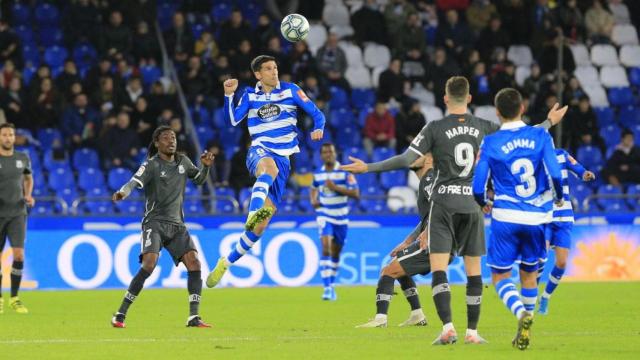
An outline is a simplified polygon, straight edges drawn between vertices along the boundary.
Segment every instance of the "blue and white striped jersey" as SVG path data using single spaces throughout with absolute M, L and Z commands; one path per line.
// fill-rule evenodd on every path
M 555 150 L 558 162 L 561 167 L 563 195 L 564 201 L 563 206 L 557 207 L 554 203 L 553 212 L 553 222 L 574 222 L 574 215 L 570 195 L 570 191 L 568 179 L 570 170 L 572 172 L 581 179 L 586 170 L 583 166 L 579 163 L 564 149 L 557 149 Z
M 349 210 L 348 201 L 348 197 L 332 191 L 324 185 L 326 180 L 331 180 L 337 185 L 349 189 L 354 189 L 358 187 L 356 180 L 353 174 L 339 169 L 340 165 L 337 161 L 333 170 L 327 171 L 323 165 L 319 171 L 313 173 L 313 180 L 312 187 L 318 189 L 318 194 L 320 206 L 316 209 L 317 219 L 318 222 L 329 222 L 333 224 L 347 224 Z
M 473 185 L 473 192 L 477 202 L 483 207 L 486 203 L 486 189 L 488 181 L 492 180 L 495 193 L 492 214 L 492 218 L 504 222 L 528 225 L 538 225 L 552 222 L 552 208 L 554 197 L 559 200 L 562 196 L 561 170 L 556 157 L 551 137 L 545 129 L 527 126 L 522 120 L 503 124 L 499 131 L 484 138 L 474 176 Z M 550 175 L 553 185 L 553 192 L 549 182 Z
M 299 151 L 297 135 L 297 107 L 299 106 L 314 119 L 314 130 L 323 130 L 325 123 L 324 115 L 296 84 L 284 82 L 279 82 L 276 87 L 271 93 L 263 93 L 260 81 L 254 89 L 248 88 L 244 91 L 235 109 L 233 103 L 233 95 L 226 95 L 223 112 L 226 120 L 236 127 L 246 116 L 248 120 L 248 129 L 252 139 L 252 146 L 258 146 L 281 156 L 288 156 Z

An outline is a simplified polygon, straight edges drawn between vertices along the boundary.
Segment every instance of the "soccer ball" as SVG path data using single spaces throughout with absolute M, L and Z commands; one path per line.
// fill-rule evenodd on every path
M 299 14 L 289 14 L 282 20 L 280 28 L 282 34 L 285 39 L 291 42 L 296 42 L 304 40 L 307 36 L 309 31 L 309 24 L 306 18 Z

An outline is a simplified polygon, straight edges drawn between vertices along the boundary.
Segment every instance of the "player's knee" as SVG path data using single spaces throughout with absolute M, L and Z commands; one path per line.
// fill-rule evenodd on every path
M 193 250 L 185 255 L 184 262 L 188 270 L 193 271 L 198 271 L 201 269 L 201 265 L 199 260 L 196 254 Z
M 22 253 L 14 253 L 13 256 L 13 260 L 16 261 L 23 262 L 24 260 L 24 254 Z
M 560 257 L 556 259 L 556 263 L 555 266 L 562 269 L 566 268 L 567 264 L 567 259 L 562 257 Z

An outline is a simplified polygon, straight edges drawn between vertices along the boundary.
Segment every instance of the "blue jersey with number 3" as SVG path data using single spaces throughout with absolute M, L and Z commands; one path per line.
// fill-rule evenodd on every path
M 499 131 L 484 138 L 474 176 L 473 191 L 477 202 L 482 206 L 486 204 L 486 190 L 488 182 L 492 181 L 494 192 L 492 218 L 504 222 L 529 225 L 536 225 L 548 223 L 552 220 L 552 207 L 554 199 L 562 199 L 561 172 L 550 135 L 545 129 L 528 126 L 521 121 L 515 121 L 504 124 Z M 550 185 L 549 177 L 553 180 L 553 189 Z

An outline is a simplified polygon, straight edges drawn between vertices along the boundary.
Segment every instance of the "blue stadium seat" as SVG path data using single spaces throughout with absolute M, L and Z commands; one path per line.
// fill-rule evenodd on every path
M 374 187 L 378 187 L 380 186 L 378 182 L 378 175 L 379 174 L 370 172 L 368 173 L 360 174 L 356 175 L 356 180 L 358 184 L 361 189 L 365 188 Z
M 613 108 L 609 107 L 604 107 L 602 108 L 593 108 L 594 111 L 598 122 L 599 127 L 603 127 L 609 125 L 614 124 L 615 116 Z
M 571 187 L 571 195 L 573 199 L 574 207 L 576 211 L 584 210 L 583 205 L 584 201 L 587 197 L 593 193 L 592 189 L 590 187 L 583 184 L 578 184 Z
M 89 192 L 91 189 L 99 187 L 100 188 L 104 188 L 105 186 L 104 174 L 102 172 L 99 168 L 84 168 L 78 171 L 78 187 L 85 192 Z
M 202 145 L 206 145 L 209 141 L 217 139 L 215 130 L 210 126 L 208 125 L 199 125 L 197 126 L 196 127 L 196 133 L 199 140 Z
M 100 168 L 100 161 L 98 153 L 94 150 L 90 148 L 82 148 L 77 150 L 73 154 L 72 162 L 74 169 L 79 170 L 85 168 Z
M 386 199 L 385 194 L 379 187 L 375 186 L 365 187 L 361 187 L 361 198 L 359 206 L 362 211 L 366 213 L 380 213 L 386 211 Z
M 635 184 L 637 185 L 630 185 L 627 190 L 627 195 L 637 196 L 632 198 L 631 197 L 627 199 L 627 204 L 632 210 L 637 212 L 640 211 L 640 184 Z
M 229 18 L 231 14 L 232 8 L 230 5 L 223 2 L 220 2 L 212 7 L 211 12 L 211 16 L 213 21 L 217 23 L 223 22 Z
M 176 4 L 169 2 L 165 2 L 163 3 L 159 3 L 157 7 L 157 19 L 160 26 L 163 31 L 167 30 L 171 27 L 172 23 L 172 18 L 176 10 Z
M 359 109 L 368 108 L 372 107 L 375 103 L 376 98 L 374 90 L 368 89 L 353 89 L 351 96 L 351 102 L 354 108 Z
M 31 8 L 27 5 L 16 2 L 11 7 L 11 16 L 13 25 L 30 25 L 31 19 Z
M 208 30 L 206 25 L 199 23 L 195 23 L 191 25 L 191 29 L 192 33 L 194 39 L 199 39 L 202 33 L 206 30 Z
M 150 65 L 140 66 L 140 73 L 142 77 L 143 83 L 146 87 L 150 86 L 153 83 L 162 77 L 162 73 L 161 69 L 156 66 Z
M 62 45 L 64 37 L 62 30 L 58 28 L 40 28 L 38 36 L 39 36 L 39 44 L 43 47 L 50 47 L 56 45 Z
M 57 7 L 51 4 L 47 3 L 42 3 L 35 7 L 34 13 L 36 21 L 41 28 L 53 27 L 57 25 L 60 19 L 60 15 Z
M 73 50 L 72 55 L 74 61 L 79 68 L 86 68 L 91 66 L 96 63 L 97 57 L 97 51 L 91 44 L 87 43 L 80 43 L 75 46 Z
M 311 203 L 310 198 L 310 189 L 309 187 L 305 187 L 300 189 L 298 203 L 300 210 L 304 212 L 310 214 L 314 214 L 315 210 Z
M 605 158 L 605 159 L 609 159 L 612 156 L 616 149 L 617 145 L 616 144 L 609 146 L 606 151 Z
M 42 166 L 39 153 L 38 152 L 35 148 L 31 146 L 21 147 L 16 146 L 15 149 L 16 151 L 20 151 L 25 153 L 29 156 L 31 164 L 31 167 L 33 171 L 37 171 L 42 169 Z
M 29 45 L 30 46 L 35 46 L 36 40 L 35 42 L 35 37 L 33 31 L 30 26 L 24 25 L 20 25 L 16 27 L 15 26 L 14 30 L 16 34 L 20 39 L 23 46 Z
M 371 162 L 378 162 L 389 158 L 395 155 L 396 155 L 395 151 L 396 150 L 388 147 L 378 147 L 373 150 Z
M 55 195 L 60 198 L 66 203 L 68 208 L 72 208 L 71 207 L 74 202 L 78 197 L 78 194 L 75 187 L 65 187 L 67 188 L 57 189 L 56 188 Z M 63 210 L 60 207 L 59 210 Z
M 221 128 L 219 136 L 221 144 L 223 148 L 229 148 L 227 147 L 237 146 L 239 142 L 242 135 L 242 130 L 240 127 L 236 127 L 228 126 L 230 127 Z
M 358 119 L 357 123 L 360 128 L 363 128 L 366 122 L 366 119 L 369 113 L 373 112 L 375 110 L 371 107 L 367 108 L 366 106 L 365 108 L 361 109 L 358 115 Z
M 343 127 L 350 126 L 355 123 L 355 118 L 352 111 L 346 108 L 342 108 L 335 110 L 331 111 L 328 122 L 331 127 L 337 130 L 341 130 Z
M 54 45 L 55 46 L 48 47 L 45 51 L 43 56 L 45 63 L 49 65 L 52 68 L 58 68 L 63 66 L 64 62 L 68 58 L 68 53 L 66 49 L 62 47 Z
M 111 190 L 116 190 L 129 181 L 133 174 L 130 170 L 121 167 L 117 167 L 110 170 L 108 174 L 108 178 L 107 182 L 108 186 Z
M 629 129 L 633 132 L 635 141 L 636 144 L 640 144 L 640 124 L 638 124 Z
M 330 89 L 331 97 L 329 103 L 331 109 L 350 109 L 349 98 L 347 93 L 344 89 L 335 86 L 331 86 Z
M 263 9 L 259 3 L 248 1 L 243 1 L 239 3 L 244 18 L 249 22 L 251 26 L 255 28 L 257 26 L 259 17 L 263 11 Z
M 577 151 L 577 161 L 584 165 L 588 169 L 596 169 L 604 164 L 603 155 L 598 147 L 592 146 L 586 145 L 588 146 L 581 146 Z
M 608 97 L 611 105 L 616 106 L 623 106 L 632 105 L 634 101 L 633 94 L 629 87 L 625 87 L 623 88 L 613 88 L 609 89 Z
M 240 207 L 247 212 L 248 210 L 252 192 L 252 188 L 244 188 L 240 190 L 238 198 Z
M 344 149 L 354 147 L 360 147 L 362 143 L 362 134 L 360 130 L 356 125 L 350 126 L 340 127 L 336 134 L 335 143 L 336 141 L 336 146 L 340 149 Z
M 640 87 L 640 68 L 636 67 L 629 69 L 629 80 L 631 84 L 637 88 Z
M 92 189 L 85 195 L 88 199 L 84 204 L 84 210 L 91 214 L 97 214 L 102 215 L 111 214 L 113 210 L 112 202 L 108 200 L 109 194 L 104 188 L 96 188 Z
M 213 119 L 213 126 L 217 128 L 223 128 L 229 126 L 231 126 L 231 124 L 227 124 L 224 120 L 224 111 L 222 107 L 218 108 L 213 111 L 212 121 Z
M 69 158 L 65 150 L 58 153 L 58 150 L 50 149 L 45 151 L 43 159 L 43 164 L 45 169 L 51 171 L 55 169 L 62 168 L 70 170 Z
M 614 146 L 619 143 L 621 134 L 621 129 L 617 125 L 611 124 L 613 125 L 608 125 L 600 129 L 600 134 L 604 141 L 607 148 Z M 607 154 L 607 158 L 609 157 Z
M 143 148 L 140 148 L 136 157 L 135 158 L 138 164 L 141 164 L 146 160 L 148 152 L 148 148 L 145 147 L 141 147 Z
M 618 212 L 627 210 L 625 202 L 622 198 L 598 198 L 597 203 L 603 211 L 610 212 Z M 598 195 L 622 195 L 622 190 L 620 187 L 608 184 L 606 185 L 602 185 L 598 187 Z
M 234 213 L 235 211 L 233 202 L 230 198 L 235 198 L 235 194 L 232 188 L 224 187 L 219 187 L 215 189 L 216 200 L 214 200 L 216 204 L 215 204 L 217 212 L 222 213 Z
M 75 187 L 75 181 L 72 173 L 69 168 L 60 167 L 51 171 L 49 174 L 48 184 L 51 189 L 56 191 L 61 190 L 67 188 L 71 188 Z
M 313 172 L 313 168 L 312 163 L 307 150 L 302 147 L 300 152 L 294 155 L 294 160 L 297 173 L 306 173 Z
M 185 213 L 190 214 L 202 214 L 206 213 L 206 210 L 201 200 L 190 199 L 185 201 Z
M 212 116 L 209 110 L 203 106 L 198 107 L 200 108 L 189 107 L 189 111 L 191 116 L 195 124 L 211 127 L 213 124 Z
M 618 121 L 623 128 L 631 128 L 637 125 L 640 125 L 640 108 L 632 106 L 624 106 L 619 109 L 618 117 Z
M 55 146 L 59 147 L 63 145 L 63 138 L 61 133 L 58 129 L 50 128 L 46 128 L 37 130 L 37 138 L 41 145 L 42 149 L 46 149 L 45 150 L 53 148 Z
M 347 148 L 343 151 L 342 156 L 342 164 L 347 164 L 352 162 L 349 160 L 349 156 L 357 158 L 366 162 L 368 162 L 369 158 L 367 153 L 363 148 L 357 147 L 350 147 L 352 148 Z
M 33 45 L 24 45 L 22 49 L 22 53 L 25 64 L 31 64 L 30 68 L 36 67 L 40 65 L 40 52 L 37 46 Z M 24 81 L 28 83 L 27 79 Z
M 200 196 L 201 194 L 199 187 L 195 185 L 192 181 L 188 181 L 186 182 L 185 191 L 185 196 Z
M 402 170 L 393 170 L 395 171 L 384 172 L 380 174 L 380 183 L 382 187 L 386 190 L 390 189 L 391 187 L 398 186 L 406 186 L 407 182 L 407 176 L 406 171 Z

